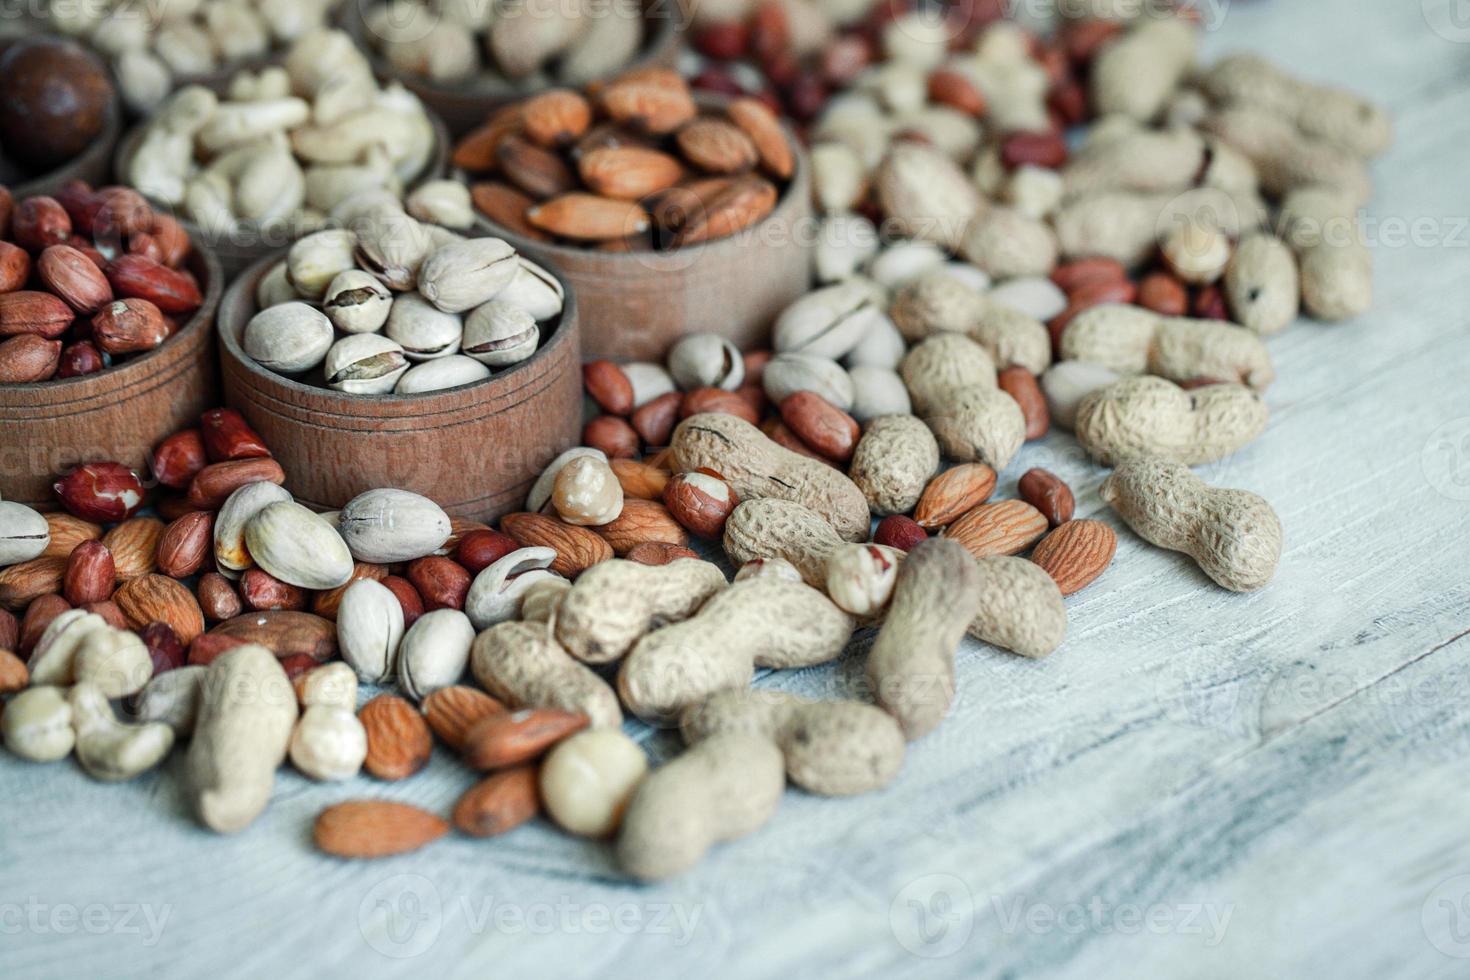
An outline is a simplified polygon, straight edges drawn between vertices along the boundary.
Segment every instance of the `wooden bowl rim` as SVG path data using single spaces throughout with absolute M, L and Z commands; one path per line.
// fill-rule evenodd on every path
M 42 382 L 0 384 L 0 393 L 32 391 L 63 392 L 69 387 L 78 388 L 83 384 L 99 384 L 105 380 L 112 383 L 109 387 L 120 388 L 143 382 L 150 372 L 151 362 L 163 352 L 174 348 L 192 332 L 209 328 L 215 318 L 225 289 L 223 268 L 213 251 L 191 236 L 191 250 L 184 265 L 197 265 L 202 269 L 204 282 L 203 300 L 201 305 L 183 326 L 156 348 L 131 358 L 124 364 L 88 374 L 64 379 L 53 379 Z
M 417 92 L 422 91 L 438 98 L 486 100 L 488 112 L 493 106 L 530 97 L 540 92 L 564 86 L 559 84 L 520 86 L 498 75 L 482 72 L 465 81 L 454 83 L 438 82 L 421 75 L 396 69 L 366 37 L 366 23 L 361 0 L 346 0 L 340 6 L 337 21 L 369 59 L 375 70 Z M 647 32 L 635 58 L 614 70 L 610 77 L 655 63 L 678 48 L 681 36 L 691 19 L 681 0 L 642 0 L 644 23 L 656 23 L 655 29 Z M 653 18 L 652 13 L 661 8 L 671 11 L 673 16 Z
M 27 197 L 52 195 L 84 169 L 97 169 L 105 172 L 123 133 L 123 111 L 120 98 L 116 93 L 114 85 L 114 94 L 105 110 L 102 130 L 86 149 L 51 172 L 30 179 L 23 183 L 10 185 L 10 190 L 16 202 Z
M 413 407 L 427 414 L 460 410 L 464 405 L 450 403 L 459 396 L 481 387 L 504 383 L 560 352 L 577 330 L 577 305 L 574 291 L 558 269 L 538 261 L 563 287 L 563 308 L 551 335 L 530 357 L 482 379 L 449 388 L 403 395 L 394 393 L 376 394 L 351 393 L 305 383 L 265 368 L 244 353 L 237 336 L 248 322 L 249 316 L 235 328 L 233 308 L 243 300 L 253 315 L 258 311 L 254 295 L 257 284 L 276 262 L 284 260 L 290 250 L 288 246 L 273 251 L 254 262 L 236 277 L 221 299 L 215 327 L 221 343 L 221 358 L 227 356 L 251 375 L 280 390 L 317 398 L 348 399 L 354 404 Z
M 654 275 L 674 274 L 687 271 L 696 259 L 718 258 L 724 254 L 738 254 L 750 246 L 741 236 L 779 221 L 791 220 L 802 206 L 798 199 L 800 195 L 810 195 L 810 167 L 808 155 L 785 118 L 778 115 L 777 119 L 793 153 L 793 171 L 770 214 L 758 224 L 723 237 L 706 241 L 690 247 L 670 250 L 644 250 L 621 252 L 606 252 L 529 238 L 494 222 L 478 210 L 474 208 L 475 228 L 505 240 L 519 251 L 538 253 L 575 266 L 582 266 L 602 260 L 609 266 L 638 262 Z M 712 93 L 696 93 L 696 102 L 701 108 L 723 110 L 734 101 L 734 97 Z M 456 168 L 451 171 L 452 176 L 469 186 L 474 182 Z

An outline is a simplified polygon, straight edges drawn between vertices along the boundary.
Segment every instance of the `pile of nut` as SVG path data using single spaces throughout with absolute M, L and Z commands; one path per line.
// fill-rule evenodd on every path
M 756 225 L 771 213 L 795 167 L 794 155 L 783 127 L 765 105 L 753 99 L 735 100 L 719 111 L 701 113 L 682 77 L 663 69 L 642 69 L 581 93 L 566 89 L 552 90 L 495 113 L 485 125 L 466 136 L 455 149 L 451 164 L 474 177 L 494 177 L 472 185 L 474 205 L 495 224 L 536 240 L 554 239 L 617 252 L 680 248 L 727 236 Z
M 439 83 L 470 83 L 478 76 L 490 76 L 532 91 L 554 84 L 580 85 L 605 77 L 633 61 L 644 42 L 644 18 L 641 0 L 615 0 L 599 4 L 563 3 L 497 4 L 473 0 L 391 0 L 370 7 L 364 16 L 365 35 L 395 69 Z
M 202 85 L 181 87 L 130 138 L 136 141 L 119 167 L 127 183 L 154 201 L 171 206 L 209 232 L 239 240 L 244 230 L 257 230 L 267 243 L 286 244 L 300 233 L 327 225 L 340 207 L 364 193 L 401 195 L 405 186 L 428 175 L 438 143 L 435 128 L 416 96 L 397 85 L 378 86 L 368 61 L 343 31 L 315 30 L 298 38 L 280 64 L 235 74 L 224 100 Z M 463 208 L 460 228 L 470 222 Z
M 201 285 L 183 265 L 192 248 L 188 235 L 172 217 L 154 211 L 136 191 L 122 187 L 93 188 L 74 180 L 53 197 L 39 196 L 13 202 L 9 191 L 0 185 L 0 384 L 39 382 L 94 373 L 132 355 L 153 350 L 185 324 L 202 303 Z
M 133 3 L 126 0 L 97 0 L 85 3 L 52 2 L 44 6 L 47 24 L 63 34 L 85 39 L 89 45 L 111 58 L 113 70 L 129 109 L 141 115 L 157 107 L 181 82 L 215 74 L 229 66 L 264 58 L 276 49 L 327 23 L 336 0 L 190 0 L 160 4 Z
M 307 375 L 315 383 L 353 395 L 416 394 L 471 384 L 491 377 L 492 368 L 507 368 L 532 356 L 541 344 L 543 323 L 553 330 L 563 308 L 564 288 L 556 277 L 495 237 L 463 238 L 442 228 L 420 222 L 388 198 L 344 216 L 349 227 L 313 232 L 292 245 L 285 259 L 268 270 L 257 287 L 257 311 L 244 327 L 240 341 L 245 354 L 264 367 L 284 375 Z

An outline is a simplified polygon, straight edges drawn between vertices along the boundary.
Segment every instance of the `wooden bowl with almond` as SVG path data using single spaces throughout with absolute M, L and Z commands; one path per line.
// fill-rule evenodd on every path
M 488 229 L 536 260 L 556 264 L 577 291 L 582 309 L 583 350 L 588 358 L 660 361 L 674 341 L 691 332 L 713 330 L 745 349 L 763 343 L 773 317 L 809 288 L 814 221 L 807 159 L 794 136 L 759 100 L 691 95 L 682 79 L 670 72 L 654 69 L 631 73 L 584 93 L 557 89 L 500 111 L 458 144 L 450 163 L 471 180 L 474 202 Z

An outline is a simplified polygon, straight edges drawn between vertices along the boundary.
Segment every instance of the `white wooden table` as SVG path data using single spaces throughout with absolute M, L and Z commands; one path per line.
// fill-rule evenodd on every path
M 1104 578 L 1069 603 L 1070 635 L 1058 653 L 1038 664 L 971 645 L 959 655 L 959 699 L 946 725 L 911 749 L 901 777 L 883 793 L 836 802 L 790 792 L 764 832 L 716 851 L 695 872 L 662 887 L 636 887 L 618 876 L 607 849 L 532 824 L 494 842 L 451 836 L 423 853 L 356 865 L 318 856 L 308 844 L 312 818 L 329 801 L 365 795 L 399 798 L 446 812 L 471 778 L 447 756 L 404 784 L 314 785 L 283 769 L 271 809 L 245 834 L 225 839 L 198 829 L 180 796 L 181 755 L 163 771 L 121 787 L 93 783 L 71 764 L 37 767 L 0 757 L 0 963 L 7 978 L 160 974 L 251 978 L 412 970 L 419 977 L 700 975 L 1153 976 L 1470 976 L 1470 779 L 1470 588 L 1470 230 L 1464 150 L 1470 133 L 1470 3 L 1452 0 L 1238 0 L 1206 42 L 1209 56 L 1243 46 L 1382 99 L 1397 113 L 1397 145 L 1376 168 L 1377 305 L 1358 324 L 1296 326 L 1270 343 L 1281 378 L 1267 396 L 1274 418 L 1259 442 L 1203 475 L 1264 494 L 1280 512 L 1288 539 L 1277 579 L 1261 594 L 1237 597 L 1213 587 L 1185 557 L 1148 548 L 1120 526 L 1118 558 Z M 1067 435 L 1027 447 L 1005 476 L 1002 494 L 1029 465 L 1053 467 L 1078 489 L 1079 513 L 1117 523 L 1095 494 L 1104 472 L 1084 461 Z M 841 694 L 861 673 L 861 649 L 837 667 L 774 680 L 805 691 Z M 641 731 L 660 758 L 673 739 Z

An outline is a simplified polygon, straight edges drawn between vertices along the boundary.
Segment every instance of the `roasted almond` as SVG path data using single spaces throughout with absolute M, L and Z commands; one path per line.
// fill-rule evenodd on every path
M 423 716 L 406 699 L 390 694 L 382 694 L 372 699 L 360 709 L 358 716 L 365 729 L 367 738 L 367 753 L 364 766 L 369 773 L 382 780 L 399 780 L 415 774 L 427 764 L 432 753 L 432 736 Z
M 1029 503 L 1043 513 L 1053 528 L 1071 520 L 1075 509 L 1074 497 L 1068 485 L 1058 477 L 1045 469 L 1033 468 L 1023 475 L 1018 484 L 1018 491 L 1022 499 Z
M 550 236 L 529 223 L 524 216 L 534 203 L 532 198 L 507 184 L 496 182 L 480 182 L 471 187 L 472 201 L 476 209 L 492 221 L 519 235 L 537 240 L 547 240 Z
M 676 142 L 683 156 L 698 168 L 709 173 L 727 175 L 743 173 L 754 167 L 759 158 L 755 145 L 742 129 L 733 123 L 713 117 L 702 117 L 692 121 L 680 129 L 676 137 Z
M 561 740 L 587 727 L 589 720 L 585 715 L 553 709 L 529 709 L 489 715 L 472 726 L 466 735 L 463 756 L 468 765 L 479 770 L 498 769 L 527 762 L 540 756 Z
M 385 800 L 358 800 L 335 804 L 322 811 L 315 822 L 313 834 L 316 845 L 321 851 L 340 857 L 357 859 L 382 857 L 414 851 L 448 833 L 449 824 L 439 816 L 408 804 Z
M 61 591 L 66 567 L 66 559 L 41 557 L 0 569 L 0 606 L 16 611 L 23 610 L 36 598 Z
M 590 529 L 571 525 L 552 517 L 526 512 L 507 515 L 501 519 L 501 529 L 514 538 L 524 547 L 536 546 L 549 547 L 558 553 L 549 568 L 558 574 L 571 578 L 592 565 L 611 559 L 614 555 L 611 545 L 602 537 Z
M 753 98 L 746 97 L 737 99 L 731 103 L 727 111 L 731 119 L 745 134 L 756 148 L 762 168 L 775 177 L 784 180 L 791 176 L 795 168 L 794 156 L 785 132 L 774 113 L 763 103 Z
M 1021 500 L 1003 500 L 978 506 L 950 525 L 944 535 L 957 541 L 978 558 L 1001 555 L 1016 555 L 1037 541 L 1048 529 L 1047 519 L 1035 508 Z
M 28 667 L 12 650 L 0 648 L 0 694 L 11 694 L 23 690 L 29 683 Z
M 556 236 L 586 241 L 600 241 L 624 238 L 642 233 L 650 227 L 649 217 L 642 207 L 631 201 L 622 201 L 582 192 L 563 193 L 527 210 L 526 219 L 533 225 Z
M 670 478 L 670 474 L 666 471 L 637 460 L 627 459 L 613 459 L 609 463 L 623 490 L 626 505 L 627 499 L 661 500 L 664 489 Z
M 774 210 L 778 197 L 776 187 L 762 177 L 746 176 L 733 181 L 728 187 L 708 200 L 702 212 L 690 216 L 673 240 L 676 246 L 686 246 L 727 236 L 763 220 Z
M 658 150 L 634 146 L 618 146 L 595 149 L 578 157 L 578 172 L 586 186 L 596 194 L 615 199 L 635 201 L 673 186 L 683 176 L 683 168 L 677 159 Z
M 157 569 L 157 554 L 165 527 L 162 521 L 147 516 L 131 518 L 117 525 L 102 538 L 102 542 L 107 546 L 113 555 L 119 581 L 126 581 L 152 572 Z
M 614 521 L 592 528 L 610 544 L 615 554 L 622 556 L 638 545 L 652 542 L 683 546 L 688 544 L 688 535 L 661 502 L 633 497 L 624 499 L 622 511 Z
M 696 107 L 686 85 L 676 75 L 672 80 L 666 76 L 645 75 L 641 76 L 626 76 L 605 87 L 601 94 L 602 106 L 613 120 L 653 134 L 666 134 L 672 132 L 696 116 Z
M 928 530 L 944 527 L 987 500 L 996 486 L 996 474 L 992 468 L 982 463 L 967 463 L 958 465 L 934 477 L 925 488 L 914 511 L 914 519 L 922 527 Z
M 452 816 L 454 826 L 462 832 L 477 837 L 489 837 L 505 833 L 535 817 L 540 810 L 537 769 L 534 765 L 523 765 L 492 774 L 468 789 L 456 804 Z
M 578 139 L 591 124 L 591 106 L 583 96 L 569 89 L 554 89 L 532 97 L 523 104 L 521 116 L 525 134 L 531 141 L 543 147 L 554 148 L 567 145 Z
M 541 200 L 568 192 L 576 186 L 576 177 L 557 154 L 537 146 L 521 136 L 512 134 L 503 138 L 496 147 L 496 157 L 501 175 L 536 200 Z
M 484 717 L 507 710 L 503 704 L 483 691 L 463 685 L 452 685 L 431 692 L 423 701 L 422 708 L 426 721 L 433 733 L 452 750 L 460 751 L 469 730 Z
M 103 526 L 61 511 L 45 514 L 51 541 L 41 557 L 66 558 L 76 546 L 84 541 L 101 539 L 103 535 Z
M 1067 521 L 1048 534 L 1036 546 L 1029 558 L 1051 576 L 1064 596 L 1076 593 L 1100 576 L 1113 559 L 1117 543 L 1116 534 L 1110 526 L 1099 521 L 1082 519 Z
M 203 614 L 195 597 L 185 586 L 173 579 L 158 574 L 148 574 L 127 582 L 113 594 L 113 599 L 134 630 L 140 630 L 156 620 L 171 626 L 181 642 L 187 645 L 204 632 Z
M 450 160 L 452 166 L 474 174 L 492 172 L 497 166 L 497 148 L 501 140 L 510 135 L 521 132 L 524 127 L 523 118 L 520 105 L 511 105 L 498 110 L 488 121 L 464 136 L 456 145 Z

